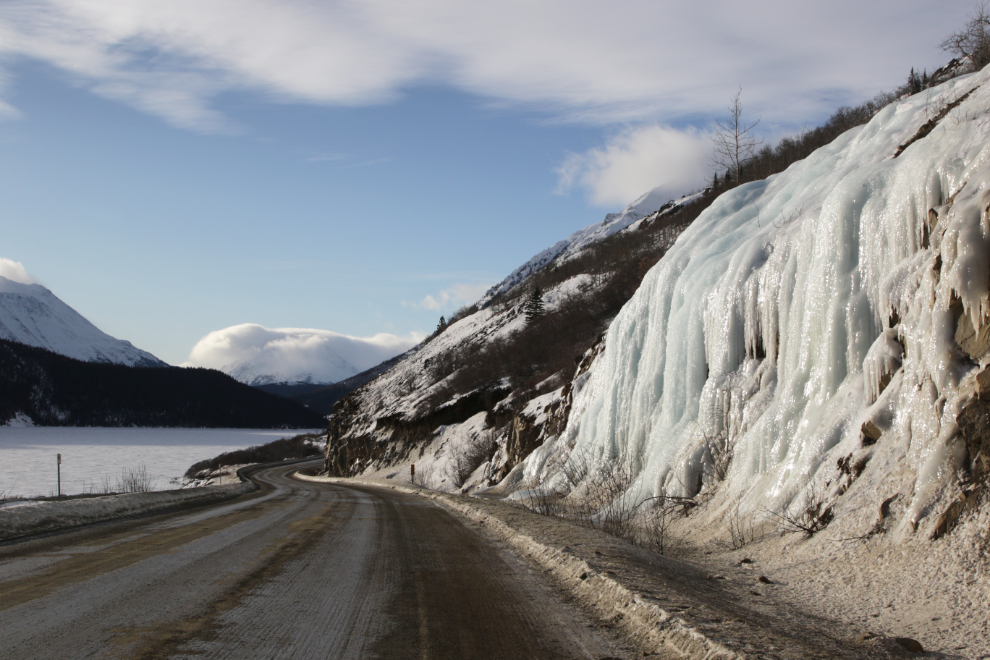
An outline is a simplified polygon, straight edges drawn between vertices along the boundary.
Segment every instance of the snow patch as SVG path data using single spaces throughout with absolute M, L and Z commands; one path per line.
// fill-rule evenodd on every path
M 32 419 L 27 415 L 21 412 L 18 412 L 4 425 L 11 428 L 25 428 L 34 427 L 35 425 Z

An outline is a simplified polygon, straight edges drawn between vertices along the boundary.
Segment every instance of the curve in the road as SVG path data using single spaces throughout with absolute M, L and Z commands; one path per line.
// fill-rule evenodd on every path
M 298 466 L 262 469 L 250 477 L 264 487 L 259 495 L 203 510 L 163 516 L 98 530 L 85 530 L 0 548 L 0 658 L 371 658 L 599 658 L 623 654 L 578 614 L 560 602 L 523 562 L 495 547 L 483 534 L 426 499 L 385 489 L 301 482 L 288 477 Z

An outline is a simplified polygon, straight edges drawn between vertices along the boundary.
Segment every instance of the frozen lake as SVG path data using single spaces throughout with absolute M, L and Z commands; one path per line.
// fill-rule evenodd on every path
M 112 485 L 124 469 L 136 469 L 142 462 L 157 489 L 170 489 L 169 480 L 183 475 L 193 463 L 233 450 L 262 444 L 314 430 L 130 428 L 39 427 L 14 428 L 0 426 L 0 493 L 25 497 L 55 494 L 57 481 L 56 455 L 62 453 L 61 477 L 63 494 L 75 494 L 89 491 L 108 475 Z

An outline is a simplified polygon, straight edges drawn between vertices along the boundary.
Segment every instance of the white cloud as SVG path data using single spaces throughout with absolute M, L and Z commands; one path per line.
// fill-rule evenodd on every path
M 412 333 L 404 337 L 382 333 L 369 337 L 354 337 L 319 329 L 279 328 L 272 329 L 251 323 L 233 326 L 207 334 L 193 348 L 185 365 L 219 369 L 230 372 L 242 370 L 234 376 L 247 381 L 251 375 L 273 376 L 275 380 L 304 380 L 308 374 L 319 382 L 334 382 L 363 371 L 407 350 L 426 337 L 421 333 Z
M 14 261 L 10 259 L 0 257 L 0 276 L 12 281 L 27 284 L 31 284 L 36 283 L 36 280 L 28 274 L 22 263 Z
M 98 0 L 9 0 L 0 7 L 0 58 L 9 69 L 22 57 L 44 62 L 70 74 L 77 83 L 182 126 L 205 131 L 224 130 L 228 125 L 212 106 L 216 96 L 229 91 L 256 91 L 275 101 L 354 105 L 384 102 L 418 83 L 449 85 L 499 102 L 532 106 L 560 117 L 604 123 L 655 118 L 671 121 L 698 113 L 718 112 L 741 82 L 756 113 L 769 121 L 793 116 L 795 107 L 820 111 L 866 97 L 903 79 L 905 66 L 932 67 L 946 60 L 937 47 L 943 36 L 962 25 L 972 0 L 878 0 L 869 3 L 836 0 L 809 20 L 807 4 L 778 0 L 694 3 L 570 0 L 506 0 L 481 4 L 456 0 L 171 0 L 167 2 L 102 2 Z
M 443 290 L 436 295 L 427 295 L 420 302 L 405 305 L 433 311 L 452 310 L 457 307 L 476 302 L 490 288 L 491 284 L 465 284 L 461 283 Z
M 693 129 L 679 130 L 657 125 L 629 128 L 613 136 L 603 148 L 594 148 L 582 154 L 571 153 L 557 169 L 559 194 L 577 185 L 586 189 L 592 202 L 603 206 L 624 205 L 648 191 L 658 187 L 672 197 L 703 186 L 710 174 L 707 164 L 712 148 L 709 136 Z

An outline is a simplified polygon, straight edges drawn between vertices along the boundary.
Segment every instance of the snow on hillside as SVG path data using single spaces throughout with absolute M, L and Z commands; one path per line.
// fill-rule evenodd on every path
M 699 197 L 700 193 L 683 197 L 677 200 L 669 200 L 659 187 L 648 192 L 629 205 L 621 212 L 607 214 L 603 222 L 591 225 L 574 233 L 567 238 L 542 251 L 527 262 L 515 270 L 501 282 L 489 289 L 477 303 L 479 307 L 487 306 L 495 297 L 510 290 L 530 276 L 555 260 L 567 258 L 576 254 L 590 245 L 620 231 L 657 212 L 690 203 Z
M 116 339 L 104 333 L 53 294 L 50 290 L 39 284 L 27 284 L 0 277 L 0 338 L 6 339 L 45 349 L 82 361 L 115 363 L 133 366 L 148 366 L 159 367 L 168 365 L 152 355 L 133 346 L 130 342 Z
M 661 492 L 689 495 L 714 486 L 712 439 L 729 447 L 729 472 L 718 492 L 724 503 L 751 512 L 800 506 L 816 496 L 836 499 L 858 476 L 863 486 L 842 500 L 859 503 L 866 530 L 876 517 L 878 498 L 901 493 L 900 531 L 912 530 L 933 511 L 931 501 L 949 490 L 966 456 L 955 417 L 973 397 L 977 374 L 987 363 L 990 250 L 990 68 L 892 104 L 870 121 L 777 175 L 727 192 L 702 213 L 650 273 L 608 329 L 605 349 L 576 399 L 565 433 L 531 455 L 524 467 L 531 482 L 565 483 L 559 467 L 568 456 L 597 465 L 619 461 L 637 476 L 628 496 L 633 502 Z M 864 427 L 884 433 L 878 443 L 864 436 Z
M 331 384 L 358 374 L 358 369 L 330 349 L 325 349 L 314 363 L 299 364 L 292 361 L 287 361 L 280 356 L 269 353 L 263 353 L 256 357 L 226 365 L 220 369 L 240 382 L 253 386 L 258 386 L 276 383 L 299 384 Z

